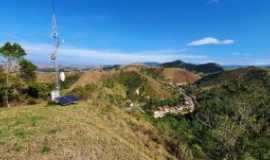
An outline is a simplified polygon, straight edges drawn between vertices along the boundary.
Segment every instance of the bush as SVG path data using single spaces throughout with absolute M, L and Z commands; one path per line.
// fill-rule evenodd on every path
M 155 79 L 159 79 L 163 80 L 165 79 L 163 75 L 162 74 L 162 73 L 164 69 L 162 68 L 142 68 L 140 71 L 146 75 L 147 75 Z
M 50 95 L 51 90 L 53 89 L 53 85 L 51 84 L 39 83 L 35 82 L 37 83 L 34 83 L 29 86 L 25 89 L 23 91 L 24 95 L 26 95 L 26 97 L 34 98 L 38 99 L 39 98 L 43 99 L 47 99 Z
M 115 81 L 114 83 L 113 79 L 108 79 L 110 78 L 106 79 L 103 81 L 103 85 L 104 87 L 112 89 L 113 88 L 115 84 L 114 85 Z
M 124 72 L 120 73 L 120 74 L 118 78 L 121 84 L 122 84 L 129 89 L 134 91 L 136 89 L 143 83 L 143 80 L 142 80 L 140 75 L 135 72 Z
M 24 59 L 19 62 L 20 68 L 20 75 L 21 77 L 26 83 L 34 81 L 36 79 L 36 75 L 35 71 L 37 68 L 38 67 L 31 62 L 25 59 Z
M 134 100 L 138 98 L 135 92 L 136 90 L 137 89 L 144 84 L 144 79 L 140 78 L 142 77 L 137 73 L 132 71 L 133 72 L 121 72 L 116 78 L 120 84 L 124 85 L 126 88 L 126 93 L 129 99 L 130 99 Z
M 146 104 L 143 108 L 144 108 L 144 109 L 149 111 L 154 110 L 161 106 L 165 106 L 165 105 L 173 107 L 173 106 L 180 105 L 184 104 L 184 99 L 183 95 L 178 95 L 178 96 L 168 99 L 162 100 L 158 98 L 151 98 Z
M 72 94 L 80 99 L 86 100 L 87 99 L 92 95 L 92 91 L 93 92 L 98 88 L 97 85 L 93 84 L 89 84 L 83 87 L 81 86 L 76 88 L 71 91 Z

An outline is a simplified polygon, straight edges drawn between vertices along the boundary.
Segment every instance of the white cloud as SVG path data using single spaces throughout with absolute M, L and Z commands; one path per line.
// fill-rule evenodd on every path
M 224 39 L 223 44 L 234 44 L 236 42 L 233 40 L 227 39 L 229 40 L 225 40 Z
M 230 53 L 234 56 L 245 57 L 252 57 L 252 54 L 250 53 L 243 52 L 245 53 L 239 52 L 234 52 Z
M 182 60 L 195 62 L 197 63 L 203 61 L 207 61 L 208 57 L 203 55 L 193 54 L 187 54 L 185 50 L 181 49 L 174 49 L 154 50 L 146 51 L 128 52 L 112 50 L 98 50 L 94 49 L 80 48 L 69 46 L 64 46 L 59 51 L 59 62 L 66 64 L 74 64 L 72 65 L 81 64 L 86 65 L 109 64 L 127 64 L 131 63 L 154 62 L 166 62 L 180 59 Z M 38 59 L 44 63 L 47 62 L 49 63 L 49 55 L 52 51 L 52 46 L 48 44 L 21 43 L 26 50 L 29 58 L 34 60 Z
M 186 45 L 189 46 L 196 46 L 211 45 L 225 45 L 234 44 L 235 42 L 235 41 L 230 39 L 220 40 L 216 38 L 210 37 L 207 37 L 197 40 L 191 42 Z
M 127 52 L 112 50 L 99 50 L 93 49 L 81 48 L 70 46 L 63 46 L 60 50 L 58 59 L 60 64 L 64 65 L 85 66 L 95 65 L 110 64 L 125 64 L 145 62 L 166 62 L 176 60 L 183 60 L 188 62 L 197 63 L 203 63 L 214 62 L 226 65 L 236 64 L 241 65 L 261 65 L 270 64 L 270 59 L 269 54 L 250 53 L 234 52 L 230 53 L 231 56 L 218 56 L 210 57 L 206 55 L 201 54 L 189 53 L 189 51 L 185 49 L 173 49 L 155 50 L 145 51 L 131 52 Z M 49 55 L 52 51 L 52 44 L 46 44 L 42 43 L 38 44 L 36 43 L 32 43 L 20 42 L 27 52 L 28 56 L 30 60 L 41 66 L 46 66 L 50 65 Z

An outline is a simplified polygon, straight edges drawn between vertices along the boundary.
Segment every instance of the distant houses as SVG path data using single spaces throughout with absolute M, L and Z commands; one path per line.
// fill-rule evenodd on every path
M 168 114 L 183 114 L 192 113 L 195 109 L 195 105 L 192 98 L 187 96 L 185 96 L 185 104 L 183 105 L 179 105 L 172 107 L 167 105 L 159 107 L 159 109 L 153 112 L 154 119 L 155 118 L 162 118 Z

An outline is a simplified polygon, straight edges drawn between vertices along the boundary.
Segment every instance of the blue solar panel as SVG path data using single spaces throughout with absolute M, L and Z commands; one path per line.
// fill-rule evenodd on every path
M 59 104 L 62 106 L 70 105 L 75 103 L 77 103 L 75 102 L 79 100 L 74 96 L 64 96 L 57 98 L 58 105 Z

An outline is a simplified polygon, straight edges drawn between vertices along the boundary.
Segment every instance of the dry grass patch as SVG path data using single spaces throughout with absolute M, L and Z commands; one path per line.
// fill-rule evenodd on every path
M 108 106 L 94 106 L 87 102 L 63 108 L 52 106 L 48 107 L 41 105 L 30 107 L 23 107 L 8 109 L 0 109 L 0 159 L 6 159 L 10 160 L 14 159 L 34 159 L 52 159 L 56 160 L 67 159 L 78 159 L 109 160 L 120 159 L 127 160 L 168 159 L 169 155 L 162 146 L 150 138 L 148 132 L 155 132 L 151 125 L 145 121 L 136 119 L 116 107 Z M 151 131 L 145 132 L 146 128 Z
M 176 84 L 182 85 L 191 84 L 198 80 L 200 77 L 197 75 L 193 73 L 192 72 L 177 68 L 165 68 L 163 71 L 163 76 L 170 81 Z

